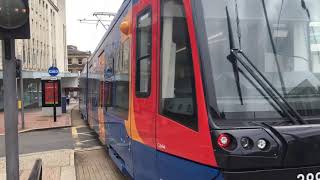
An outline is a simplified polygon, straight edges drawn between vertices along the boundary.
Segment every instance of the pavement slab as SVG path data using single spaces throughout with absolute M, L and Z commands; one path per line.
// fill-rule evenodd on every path
M 97 134 L 87 126 L 85 122 L 81 119 L 79 111 L 76 107 L 72 112 L 72 125 L 73 123 L 72 132 L 72 136 L 74 140 L 75 154 L 75 160 L 76 174 L 77 180 L 126 180 L 130 178 L 124 176 L 108 155 L 107 151 L 103 145 L 99 141 Z
M 74 150 L 66 149 L 59 150 L 43 152 L 20 155 L 20 180 L 27 180 L 29 176 L 34 164 L 37 159 L 42 159 L 43 163 L 43 179 L 48 180 L 76 180 L 75 172 L 74 159 Z M 5 174 L 5 158 L 0 158 L 0 180 L 5 180 L 6 175 Z
M 125 180 L 130 178 L 123 176 L 121 172 L 106 153 L 105 149 L 97 149 L 99 150 L 77 151 L 75 152 L 75 156 L 76 172 L 77 180 Z

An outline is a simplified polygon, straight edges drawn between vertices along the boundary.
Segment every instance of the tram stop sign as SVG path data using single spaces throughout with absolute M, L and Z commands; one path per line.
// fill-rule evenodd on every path
M 53 77 L 56 77 L 59 73 L 59 69 L 56 67 L 53 66 L 49 68 L 48 71 L 49 75 Z

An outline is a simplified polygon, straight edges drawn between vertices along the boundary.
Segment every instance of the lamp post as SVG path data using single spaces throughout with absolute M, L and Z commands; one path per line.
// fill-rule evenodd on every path
M 0 39 L 3 40 L 3 52 L 4 56 L 3 61 L 3 73 L 4 95 L 4 108 L 5 130 L 5 138 L 6 160 L 6 170 L 7 180 L 19 180 L 19 166 L 18 131 L 18 119 L 17 100 L 16 77 L 16 65 L 17 67 L 15 56 L 15 39 L 30 39 L 29 13 L 28 0 L 0 0 Z

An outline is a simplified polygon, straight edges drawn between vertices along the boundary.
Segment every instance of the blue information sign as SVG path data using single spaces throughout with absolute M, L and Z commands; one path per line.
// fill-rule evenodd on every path
M 48 71 L 49 75 L 53 77 L 57 76 L 59 73 L 59 69 L 56 67 L 53 66 L 49 68 Z

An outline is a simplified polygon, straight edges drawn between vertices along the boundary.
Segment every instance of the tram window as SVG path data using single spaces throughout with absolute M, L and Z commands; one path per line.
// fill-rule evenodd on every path
M 117 49 L 113 49 L 114 51 L 110 53 L 114 55 L 108 59 L 112 59 L 109 65 L 113 70 L 110 71 L 109 77 L 106 82 L 105 87 L 105 95 L 106 109 L 108 113 L 123 119 L 126 120 L 128 119 L 129 99 L 129 75 L 130 53 L 131 55 L 130 46 L 130 39 L 127 39 L 120 44 Z
M 105 88 L 103 89 L 105 89 L 104 94 L 105 92 L 104 98 L 105 96 L 105 107 L 112 107 L 112 83 L 110 82 L 106 82 L 105 84 Z
M 117 82 L 115 85 L 115 92 L 116 94 L 115 105 L 114 107 L 118 108 L 124 111 L 128 111 L 129 101 L 129 85 L 128 81 L 120 81 L 122 82 Z
M 161 114 L 183 125 L 192 129 L 197 130 L 198 128 L 195 91 L 194 76 L 192 57 L 188 30 L 186 21 L 184 8 L 182 0 L 162 0 L 161 15 L 162 46 L 161 69 L 161 101 L 160 110 Z
M 127 39 L 127 40 L 123 42 L 122 55 L 122 63 L 121 65 L 124 73 L 128 74 L 129 72 L 130 55 L 130 41 L 131 43 L 130 39 Z
M 148 97 L 150 93 L 151 85 L 151 57 L 152 31 L 151 22 L 152 24 L 151 15 L 151 10 L 147 8 L 142 14 L 138 16 L 137 21 L 137 34 L 136 32 L 137 40 L 137 47 L 136 68 L 136 93 L 137 97 Z

